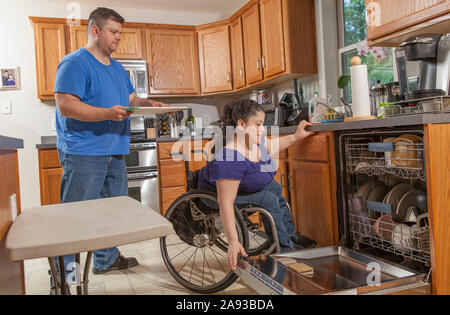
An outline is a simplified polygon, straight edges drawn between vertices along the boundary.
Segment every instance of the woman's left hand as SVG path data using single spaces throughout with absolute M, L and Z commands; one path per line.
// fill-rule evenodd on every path
M 302 140 L 314 134 L 314 132 L 305 131 L 306 127 L 313 125 L 312 124 L 306 121 L 302 121 L 298 126 L 295 135 L 296 140 Z

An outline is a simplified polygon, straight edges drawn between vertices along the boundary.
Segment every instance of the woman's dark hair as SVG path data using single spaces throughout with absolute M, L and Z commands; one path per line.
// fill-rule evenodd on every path
M 90 15 L 88 21 L 88 30 L 89 34 L 93 25 L 97 25 L 101 30 L 110 18 L 111 19 L 121 24 L 123 24 L 125 21 L 123 17 L 115 11 L 111 9 L 103 7 L 99 7 L 93 11 Z
M 224 146 L 227 142 L 234 134 L 227 135 L 226 131 L 227 127 L 233 127 L 233 131 L 236 126 L 238 121 L 242 119 L 244 122 L 248 122 L 249 118 L 255 115 L 259 112 L 264 111 L 264 109 L 261 105 L 254 101 L 249 99 L 244 99 L 240 100 L 235 100 L 225 106 L 224 113 L 222 117 L 222 126 L 223 140 L 224 140 L 223 144 Z

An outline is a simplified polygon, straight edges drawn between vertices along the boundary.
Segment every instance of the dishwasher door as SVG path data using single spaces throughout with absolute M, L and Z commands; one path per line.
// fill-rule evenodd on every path
M 431 285 L 426 282 L 425 275 L 364 254 L 341 247 L 327 247 L 316 249 L 278 254 L 269 256 L 263 255 L 251 257 L 247 260 L 241 260 L 235 272 L 244 282 L 260 294 L 269 295 L 314 295 L 318 294 L 333 295 L 388 294 L 431 294 Z

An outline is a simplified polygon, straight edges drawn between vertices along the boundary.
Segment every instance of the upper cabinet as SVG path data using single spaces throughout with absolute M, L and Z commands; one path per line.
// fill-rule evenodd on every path
M 263 79 L 263 73 L 261 67 L 261 60 L 262 56 L 261 47 L 261 34 L 260 29 L 259 6 L 257 3 L 252 8 L 245 12 L 242 16 L 244 46 L 246 70 L 247 81 L 248 85 L 254 83 Z
M 231 91 L 233 87 L 232 85 L 231 74 L 230 37 L 228 25 L 221 25 L 208 28 L 198 31 L 199 52 L 200 70 L 200 74 L 202 89 L 202 93 L 209 93 Z
M 59 63 L 66 54 L 66 45 L 64 25 L 49 23 L 33 23 L 35 39 L 36 67 L 37 83 L 37 90 L 38 98 L 45 100 L 54 99 L 54 89 L 56 77 L 56 74 Z
M 286 71 L 285 56 L 284 34 L 283 29 L 282 4 L 282 0 L 261 0 L 260 5 L 261 26 L 262 48 L 262 66 L 264 73 L 264 77 L 270 77 L 274 75 Z
M 115 59 L 144 59 L 143 42 L 142 28 L 129 28 L 123 27 L 122 30 L 121 40 L 117 49 L 111 56 Z
M 418 34 L 433 32 L 447 32 L 450 27 L 450 0 L 366 0 L 366 8 L 368 20 L 367 33 L 368 41 L 370 45 L 387 46 L 397 46 L 408 38 Z
M 285 75 L 292 75 L 298 77 L 307 76 L 317 73 L 316 37 L 315 33 L 314 0 L 261 0 L 257 2 L 255 0 L 252 6 L 242 13 L 242 20 L 247 84 L 251 85 Z
M 70 26 L 70 52 L 74 52 L 81 48 L 85 47 L 88 41 L 88 37 L 87 26 L 85 25 L 82 25 L 78 26 Z
M 243 44 L 242 21 L 241 17 L 239 17 L 230 23 L 230 28 L 231 50 L 232 69 L 233 77 L 233 88 L 236 89 L 242 88 L 246 85 L 245 72 L 244 49 Z
M 149 73 L 150 95 L 190 94 L 196 95 L 200 93 L 199 81 L 198 61 L 196 32 L 187 30 L 149 29 L 145 31 L 146 35 L 146 57 L 148 63 Z

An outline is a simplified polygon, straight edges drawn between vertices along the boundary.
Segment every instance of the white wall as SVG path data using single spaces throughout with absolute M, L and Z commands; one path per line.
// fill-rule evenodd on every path
M 28 18 L 30 16 L 55 17 L 66 18 L 69 11 L 66 11 L 66 3 L 36 0 L 15 0 L 13 1 L 1 1 L 0 12 L 0 68 L 20 67 L 21 77 L 21 90 L 11 91 L 0 91 L 0 101 L 9 99 L 12 103 L 12 115 L 0 115 L 0 135 L 24 139 L 25 148 L 19 151 L 19 160 L 21 199 L 23 208 L 40 205 L 38 162 L 36 145 L 41 142 L 40 136 L 56 135 L 51 129 L 51 122 L 55 114 L 55 102 L 42 103 L 37 97 L 36 72 L 34 42 L 34 33 Z M 216 21 L 222 18 L 214 14 L 158 11 L 150 10 L 119 8 L 115 8 L 127 21 L 171 24 L 196 25 Z M 96 7 L 81 5 L 81 19 L 87 19 L 90 12 Z

